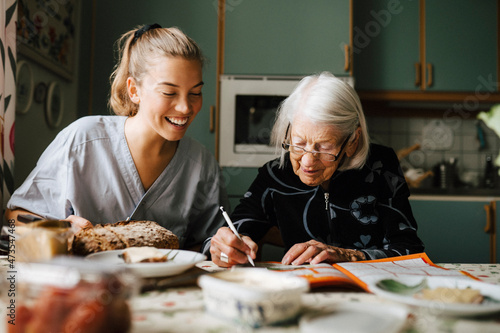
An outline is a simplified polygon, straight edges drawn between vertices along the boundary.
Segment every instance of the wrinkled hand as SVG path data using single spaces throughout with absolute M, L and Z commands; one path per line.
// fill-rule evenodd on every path
M 346 249 L 332 246 L 313 240 L 307 241 L 309 242 L 295 244 L 284 256 L 282 260 L 282 264 L 300 265 L 307 262 L 314 265 L 323 262 L 330 263 L 365 260 L 365 255 L 360 251 L 350 249 Z
M 248 262 L 247 253 L 253 259 L 255 260 L 258 246 L 249 236 L 241 236 L 242 240 L 238 239 L 234 233 L 228 227 L 221 227 L 217 232 L 215 236 L 212 237 L 210 249 L 212 260 L 215 264 L 221 267 L 230 267 L 237 264 L 244 264 Z M 224 252 L 228 257 L 228 263 L 221 260 L 221 252 Z
M 72 228 L 75 233 L 81 230 L 82 229 L 88 228 L 92 228 L 93 226 L 91 222 L 81 217 L 73 215 L 69 215 L 65 220 L 70 221 Z

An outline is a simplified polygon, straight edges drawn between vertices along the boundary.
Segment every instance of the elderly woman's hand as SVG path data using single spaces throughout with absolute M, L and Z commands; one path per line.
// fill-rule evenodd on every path
M 300 265 L 306 262 L 313 264 L 317 264 L 323 262 L 330 263 L 365 260 L 365 255 L 360 251 L 350 249 L 346 249 L 332 246 L 313 240 L 307 241 L 309 242 L 294 244 L 282 259 L 282 264 Z
M 247 253 L 253 259 L 255 260 L 258 246 L 249 236 L 241 236 L 242 240 L 238 239 L 234 233 L 228 227 L 221 227 L 217 232 L 215 236 L 212 237 L 210 249 L 212 260 L 215 264 L 221 267 L 229 267 L 238 264 L 244 264 L 248 262 Z

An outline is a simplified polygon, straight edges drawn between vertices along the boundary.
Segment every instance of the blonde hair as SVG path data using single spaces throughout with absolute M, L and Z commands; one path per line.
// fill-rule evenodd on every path
M 128 77 L 132 77 L 140 84 L 150 65 L 150 60 L 161 56 L 174 57 L 181 57 L 186 59 L 199 61 L 203 67 L 204 58 L 200 49 L 196 42 L 186 35 L 179 28 L 174 27 L 170 28 L 155 28 L 146 30 L 141 34 L 137 36 L 136 32 L 138 29 L 132 30 L 122 35 L 117 41 L 116 46 L 118 53 L 118 61 L 113 72 L 110 77 L 111 87 L 109 106 L 116 115 L 135 116 L 138 111 L 138 104 L 133 103 L 128 96 L 127 85 L 127 81 Z
M 279 106 L 271 135 L 271 141 L 278 151 L 281 151 L 280 160 L 280 166 L 283 167 L 285 161 L 286 151 L 280 148 L 289 125 L 293 123 L 294 118 L 299 112 L 315 122 L 334 126 L 345 137 L 351 135 L 350 142 L 354 140 L 356 136 L 351 134 L 359 127 L 361 131 L 356 152 L 349 158 L 346 154 L 337 170 L 359 169 L 365 164 L 369 151 L 369 138 L 366 121 L 358 95 L 352 87 L 327 71 L 322 73 L 305 77 L 299 83 L 292 93 Z

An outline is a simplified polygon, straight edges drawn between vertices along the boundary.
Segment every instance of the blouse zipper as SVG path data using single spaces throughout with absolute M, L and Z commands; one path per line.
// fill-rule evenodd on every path
M 329 208 L 329 192 L 325 192 L 324 194 L 325 202 L 325 208 L 327 219 L 327 224 L 330 231 L 330 232 L 329 236 L 328 234 L 326 239 L 328 243 L 330 243 L 332 238 L 333 233 L 333 229 L 330 211 Z

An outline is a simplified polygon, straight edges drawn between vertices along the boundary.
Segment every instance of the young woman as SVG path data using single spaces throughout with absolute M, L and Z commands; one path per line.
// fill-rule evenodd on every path
M 214 157 L 200 143 L 183 135 L 202 107 L 202 76 L 203 56 L 197 44 L 177 28 L 163 28 L 155 24 L 130 31 L 119 39 L 120 58 L 112 76 L 110 106 L 116 116 L 90 116 L 79 119 L 62 130 L 41 156 L 35 168 L 24 182 L 15 192 L 8 203 L 7 218 L 20 221 L 32 215 L 46 219 L 67 219 L 77 229 L 129 219 L 155 221 L 178 235 L 181 248 L 199 247 L 203 241 L 224 223 L 218 208 L 222 205 L 228 205 L 226 193 L 219 167 Z

